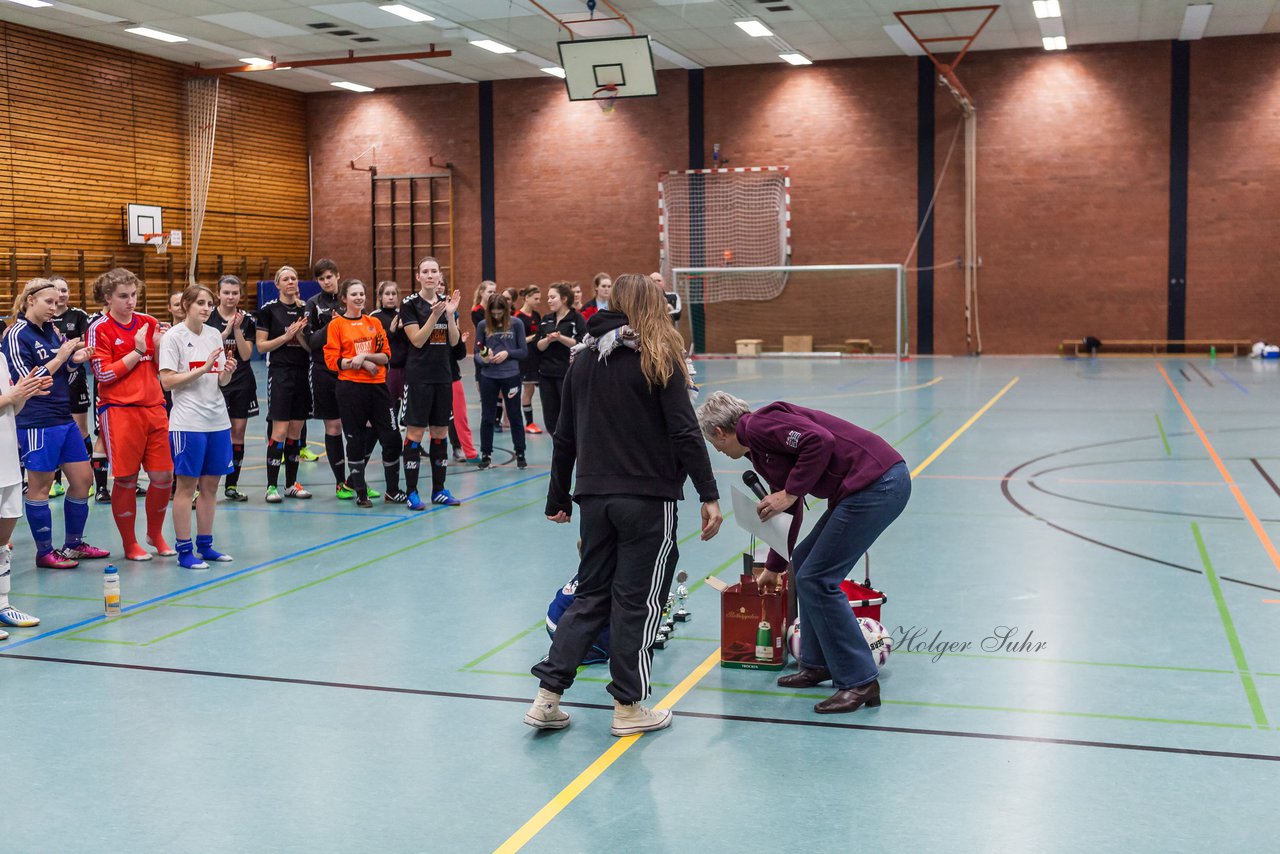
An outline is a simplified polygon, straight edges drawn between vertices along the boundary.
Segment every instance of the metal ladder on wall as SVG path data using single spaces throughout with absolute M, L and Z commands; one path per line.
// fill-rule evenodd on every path
M 456 287 L 453 277 L 454 260 L 452 175 L 449 171 L 419 175 L 395 176 L 378 176 L 375 168 L 371 174 L 373 284 L 385 280 L 396 280 L 404 293 L 417 290 L 415 274 L 418 260 L 426 255 L 436 257 L 447 282 Z

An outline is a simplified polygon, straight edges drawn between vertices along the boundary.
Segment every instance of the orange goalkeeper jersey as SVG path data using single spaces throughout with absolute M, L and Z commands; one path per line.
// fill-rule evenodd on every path
M 338 374 L 339 380 L 363 383 L 386 383 L 386 367 L 379 365 L 376 373 L 371 374 L 363 369 L 339 369 L 340 363 L 362 353 L 383 353 L 390 357 L 389 343 L 381 323 L 375 318 L 363 316 L 354 320 L 338 314 L 329 323 L 327 329 L 328 335 L 324 349 L 326 367 Z
M 159 380 L 156 358 L 158 342 L 154 331 L 159 324 L 155 317 L 135 312 L 129 324 L 121 324 L 107 313 L 89 328 L 88 346 L 92 353 L 91 362 L 96 381 L 99 407 L 116 406 L 164 406 L 165 401 Z M 135 336 L 145 331 L 150 333 L 147 349 L 141 361 L 131 370 L 126 369 L 123 360 L 135 347 Z

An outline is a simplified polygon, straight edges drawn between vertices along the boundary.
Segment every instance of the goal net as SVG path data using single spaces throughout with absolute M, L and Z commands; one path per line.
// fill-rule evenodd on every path
M 858 264 L 854 265 L 800 265 L 785 267 L 675 267 L 671 279 L 682 301 L 681 331 L 697 353 L 774 352 L 856 353 L 906 357 L 908 353 L 906 281 L 905 268 L 899 264 Z M 765 276 L 776 277 L 779 285 L 775 296 L 759 297 L 758 283 Z M 761 343 L 739 347 L 739 341 L 757 341 Z
M 786 166 L 671 171 L 659 175 L 659 226 L 662 272 L 683 302 L 682 330 L 697 353 L 735 353 L 739 339 L 760 339 L 764 350 L 803 349 L 807 335 L 814 351 L 869 351 L 906 356 L 905 274 L 901 265 L 791 265 L 790 178 Z

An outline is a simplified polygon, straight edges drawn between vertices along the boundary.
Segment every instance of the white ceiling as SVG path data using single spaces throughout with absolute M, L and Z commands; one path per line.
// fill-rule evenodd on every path
M 415 24 L 378 9 L 383 1 L 309 2 L 305 0 L 78 0 L 35 9 L 0 0 L 0 19 L 180 62 L 213 66 L 236 65 L 242 56 L 276 57 L 281 61 L 344 56 L 349 49 L 361 55 L 426 51 L 431 43 L 453 52 L 451 58 L 260 72 L 254 78 L 299 91 L 330 91 L 329 83 L 344 79 L 376 88 L 540 76 L 539 60 L 556 60 L 558 40 L 569 36 L 527 0 L 403 0 L 406 4 L 438 17 L 436 22 Z M 612 0 L 639 32 L 652 36 L 658 68 L 778 63 L 778 51 L 788 46 L 818 60 L 903 54 L 883 28 L 896 23 L 893 12 L 972 4 L 973 0 Z M 1060 0 L 1068 44 L 1175 39 L 1180 31 L 1187 0 Z M 1280 0 L 1217 0 L 1207 28 L 1207 37 L 1280 32 Z M 1028 0 L 1004 2 L 972 49 L 976 50 L 1040 47 L 1041 31 Z M 926 36 L 962 34 L 974 19 L 972 14 L 911 19 Z M 539 0 L 562 18 L 586 18 L 586 0 Z M 187 37 L 186 43 L 166 44 L 125 32 L 125 27 L 143 25 Z M 732 23 L 745 15 L 757 17 L 774 31 L 776 39 L 750 38 Z M 475 37 L 491 37 L 521 50 L 515 55 L 495 55 L 467 43 Z M 609 23 L 576 28 L 578 36 L 611 35 L 627 29 Z M 309 26 L 318 22 L 338 25 L 326 31 Z M 606 4 L 599 1 L 596 16 L 609 15 Z

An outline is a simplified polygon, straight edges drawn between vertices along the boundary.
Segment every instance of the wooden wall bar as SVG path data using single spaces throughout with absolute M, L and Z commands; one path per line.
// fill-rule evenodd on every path
M 16 284 L 52 270 L 70 279 L 75 301 L 83 278 L 87 286 L 114 263 L 134 269 L 147 281 L 147 310 L 160 311 L 169 288 L 182 286 L 189 258 L 185 77 L 182 66 L 121 49 L 0 22 L 0 305 L 7 306 Z M 302 94 L 231 76 L 221 80 L 214 164 L 200 249 L 199 278 L 203 283 L 216 277 L 220 259 L 225 272 L 246 273 L 251 282 L 283 263 L 304 267 L 309 261 L 309 197 L 304 99 Z M 152 247 L 129 246 L 123 234 L 122 208 L 130 202 L 163 206 L 163 228 L 183 230 L 184 244 L 159 257 Z

